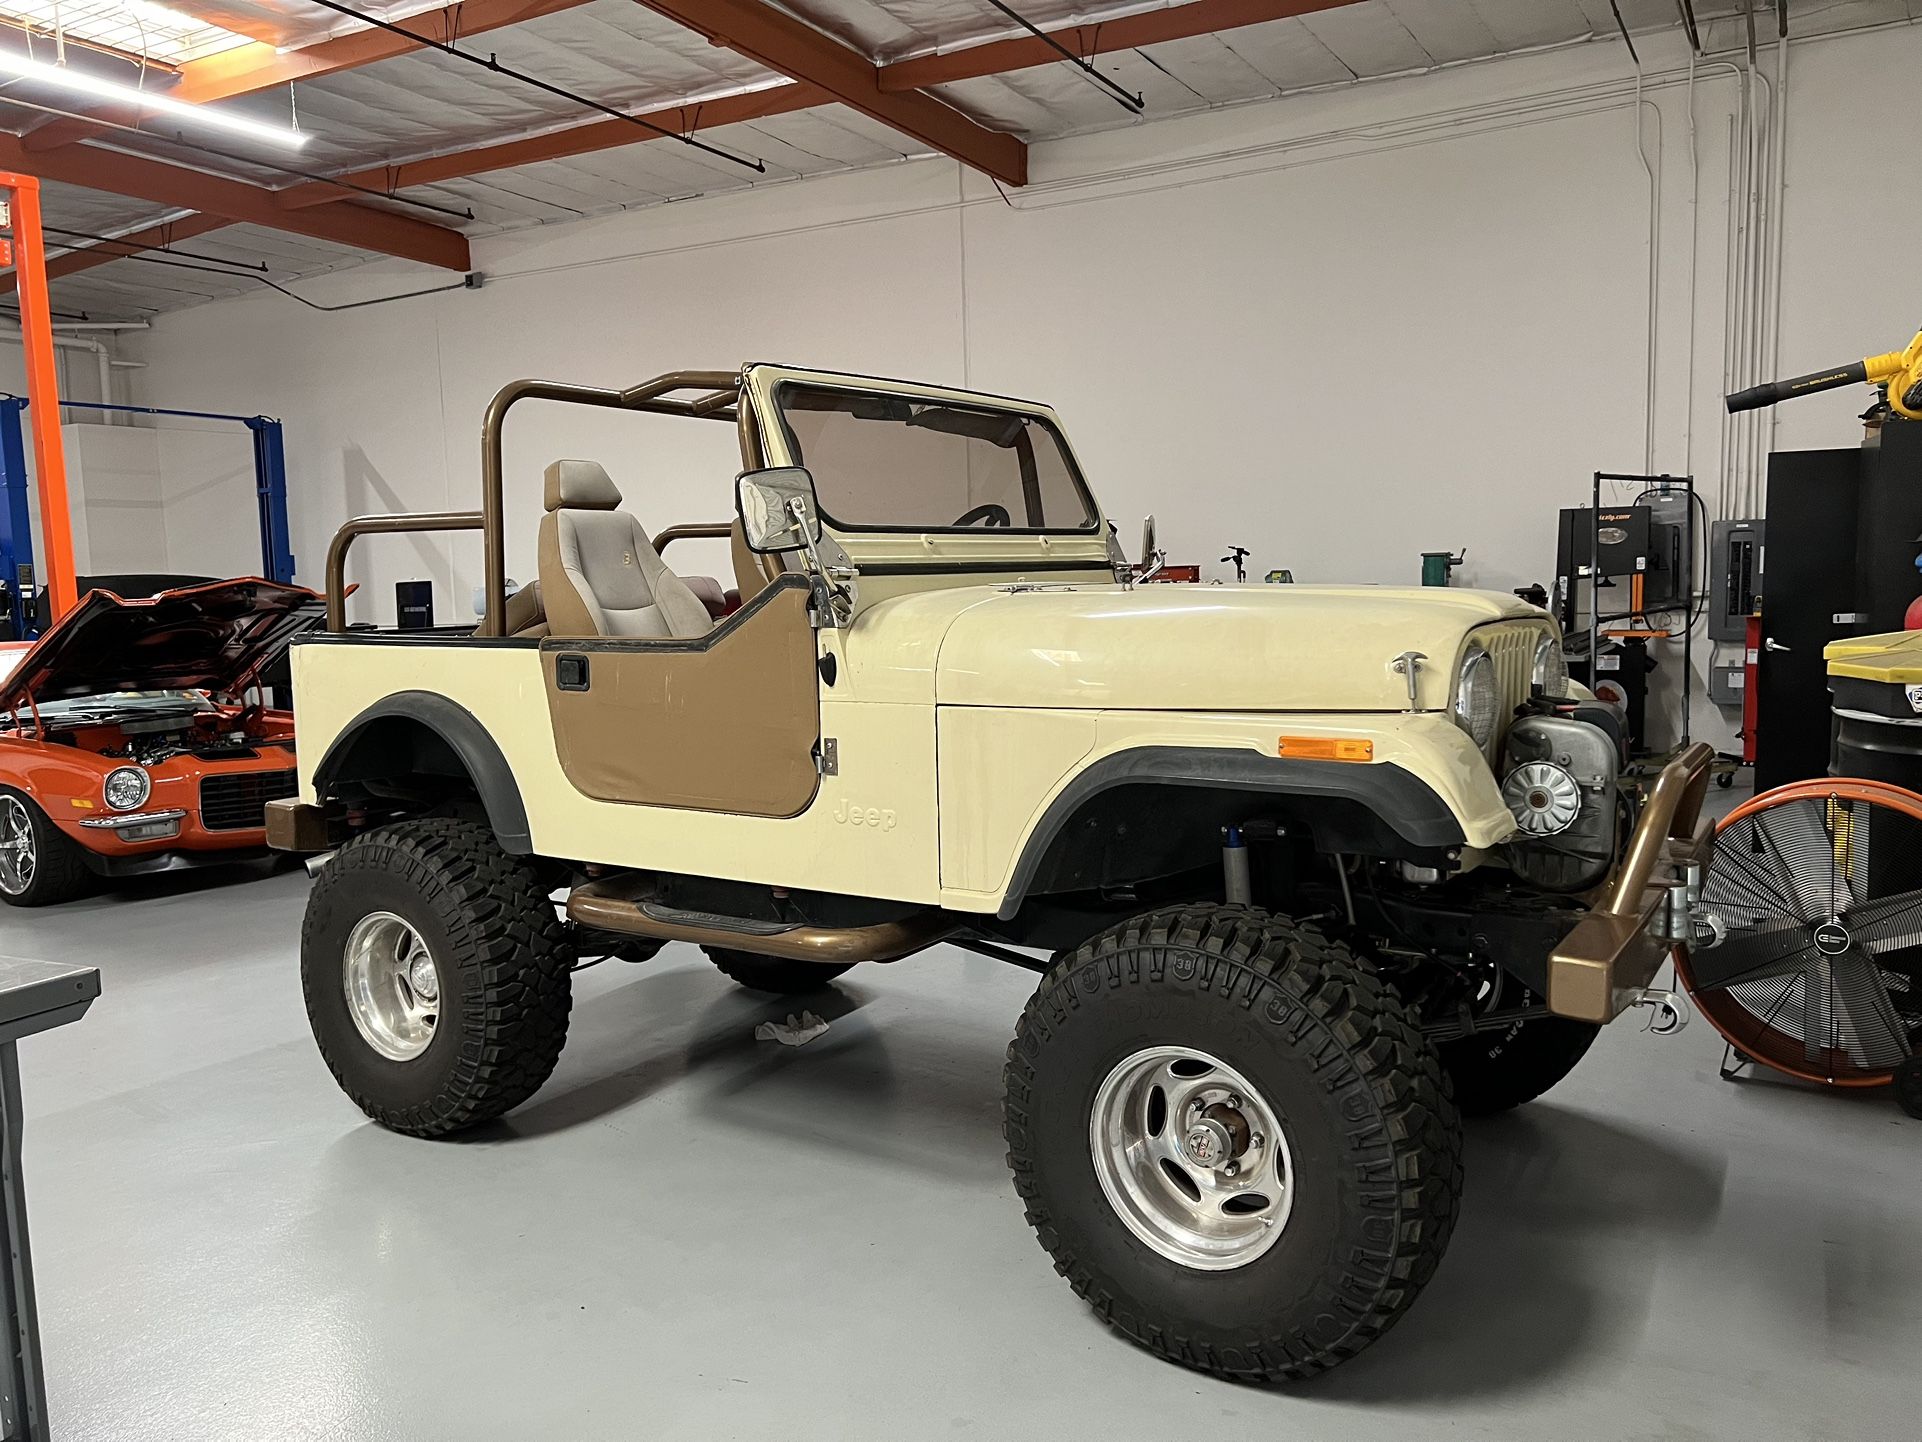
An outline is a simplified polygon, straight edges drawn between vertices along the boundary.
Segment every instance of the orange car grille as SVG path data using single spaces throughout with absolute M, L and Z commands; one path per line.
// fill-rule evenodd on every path
M 205 777 L 200 783 L 199 806 L 202 827 L 210 831 L 259 829 L 265 826 L 265 808 L 267 801 L 294 797 L 298 793 L 297 772 L 291 769 L 283 771 L 238 773 Z

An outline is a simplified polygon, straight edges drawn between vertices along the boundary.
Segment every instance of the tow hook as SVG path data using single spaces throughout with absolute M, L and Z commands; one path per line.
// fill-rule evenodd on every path
M 1646 1030 L 1657 1036 L 1673 1036 L 1684 1029 L 1690 1018 L 1690 1011 L 1684 995 L 1678 991 L 1654 988 L 1642 988 L 1631 1005 L 1650 1009 L 1651 1015 Z

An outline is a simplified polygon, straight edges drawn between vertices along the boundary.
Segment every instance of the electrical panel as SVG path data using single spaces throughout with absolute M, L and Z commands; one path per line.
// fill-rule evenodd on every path
M 1764 550 L 1764 522 L 1759 519 L 1739 519 L 1713 522 L 1710 535 L 1710 607 L 1707 623 L 1711 641 L 1744 642 L 1747 618 L 1756 611 L 1761 599 Z

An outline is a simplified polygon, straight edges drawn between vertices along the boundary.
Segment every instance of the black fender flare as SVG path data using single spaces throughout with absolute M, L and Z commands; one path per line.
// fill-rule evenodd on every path
M 400 721 L 428 731 L 445 743 L 473 781 L 491 826 L 502 848 L 510 854 L 532 854 L 533 846 L 523 801 L 512 771 L 498 745 L 473 713 L 443 695 L 425 691 L 408 691 L 391 694 L 362 711 L 339 732 L 313 773 L 313 789 L 324 800 L 361 742 L 382 722 Z
M 1051 803 L 1023 845 L 997 914 L 1003 922 L 1016 916 L 1051 847 L 1083 806 L 1097 794 L 1124 785 L 1161 785 L 1219 791 L 1345 799 L 1365 806 L 1412 846 L 1444 850 L 1465 845 L 1466 837 L 1457 818 L 1440 796 L 1415 774 L 1393 763 L 1352 763 L 1286 758 L 1243 749 L 1149 746 L 1123 750 L 1103 757 L 1077 774 Z

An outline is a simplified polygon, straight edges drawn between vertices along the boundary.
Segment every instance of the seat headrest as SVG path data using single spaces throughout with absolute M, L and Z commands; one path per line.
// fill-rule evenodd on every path
M 576 459 L 562 459 L 551 463 L 544 472 L 544 511 L 552 512 L 562 509 L 614 510 L 622 503 L 621 493 L 598 462 Z

